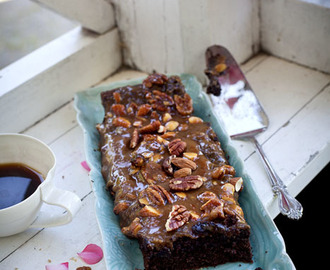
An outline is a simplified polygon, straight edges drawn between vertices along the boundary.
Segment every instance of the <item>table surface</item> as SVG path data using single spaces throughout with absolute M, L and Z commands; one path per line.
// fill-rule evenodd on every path
M 330 160 L 330 75 L 271 56 L 263 54 L 259 54 L 241 66 L 250 84 L 263 105 L 270 119 L 270 124 L 268 129 L 257 137 L 267 155 L 278 174 L 287 186 L 292 195 L 296 196 Z M 83 133 L 76 119 L 76 112 L 71 98 L 66 104 L 23 132 L 40 139 L 49 145 L 55 153 L 57 160 L 55 179 L 56 186 L 76 193 L 82 199 L 82 207 L 71 223 L 63 226 L 43 229 L 30 229 L 22 233 L 8 237 L 0 238 L 0 269 L 44 269 L 45 264 L 58 264 L 64 262 L 69 262 L 69 269 L 75 269 L 86 264 L 78 257 L 77 253 L 83 250 L 86 245 L 93 243 L 102 247 L 102 240 L 94 210 L 95 201 L 88 173 L 81 164 L 85 159 L 84 152 Z M 252 144 L 244 141 L 233 141 L 240 156 L 245 163 L 246 170 L 252 178 L 258 194 L 273 219 L 279 213 L 277 201 L 273 196 L 266 174 Z M 123 69 L 97 85 L 107 84 L 111 82 L 145 76 L 145 73 L 131 70 Z M 92 270 L 105 269 L 105 263 L 104 259 L 92 266 Z M 43 210 L 52 211 L 60 211 L 56 207 L 45 205 Z

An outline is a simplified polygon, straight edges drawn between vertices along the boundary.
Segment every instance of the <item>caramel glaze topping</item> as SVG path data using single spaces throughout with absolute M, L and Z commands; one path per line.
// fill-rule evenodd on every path
M 144 80 L 142 84 L 118 88 L 101 94 L 102 102 L 105 109 L 105 115 L 103 123 L 97 126 L 100 136 L 102 159 L 102 173 L 108 189 L 114 197 L 114 212 L 119 215 L 122 232 L 129 237 L 148 239 L 148 244 L 156 248 L 171 247 L 173 241 L 181 237 L 195 238 L 212 231 L 219 230 L 228 233 L 236 228 L 250 227 L 244 220 L 243 212 L 237 202 L 238 194 L 242 188 L 242 180 L 235 177 L 235 169 L 229 165 L 216 135 L 208 123 L 197 117 L 192 116 L 193 106 L 190 96 L 186 93 L 179 77 L 175 76 L 168 77 L 160 74 L 152 74 Z

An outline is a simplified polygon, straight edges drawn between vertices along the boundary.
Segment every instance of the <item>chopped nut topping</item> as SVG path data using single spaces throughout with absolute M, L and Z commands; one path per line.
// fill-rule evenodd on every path
M 166 222 L 165 227 L 168 232 L 175 230 L 182 226 L 189 221 L 189 220 L 191 216 L 190 212 L 187 210 L 185 206 L 181 205 L 174 205 L 173 204 L 172 209 Z
M 200 118 L 195 116 L 190 116 L 188 120 L 190 124 L 194 124 L 201 123 L 204 121 Z
M 139 131 L 142 134 L 148 133 L 152 133 L 157 132 L 161 124 L 160 121 L 156 120 L 157 121 L 154 121 L 147 125 L 140 128 Z
M 183 157 L 184 157 L 188 159 L 193 161 L 198 155 L 197 153 L 191 152 L 185 152 L 183 153 Z
M 238 192 L 240 192 L 243 188 L 243 178 L 241 177 L 237 177 L 233 178 L 230 178 L 229 182 L 235 187 L 235 191 Z
M 181 192 L 175 192 L 176 195 L 182 199 L 185 199 L 187 195 L 185 194 L 187 193 Z
M 130 143 L 130 148 L 134 149 L 137 145 L 139 140 L 139 133 L 137 129 L 133 129 L 135 130 L 133 131 Z
M 113 93 L 114 100 L 115 98 L 116 103 L 120 103 L 121 99 L 120 93 L 116 92 Z
M 166 131 L 166 127 L 162 125 L 160 125 L 159 129 L 156 131 L 159 133 L 165 133 Z
M 162 105 L 168 106 L 172 106 L 174 103 L 173 99 L 172 98 L 172 97 L 163 92 L 157 90 L 153 90 L 152 92 L 156 99 L 157 100 L 161 101 L 164 104 Z
M 194 211 L 190 211 L 191 216 L 191 220 L 195 220 L 195 221 L 199 219 L 201 217 Z
M 166 189 L 159 185 L 151 185 L 139 193 L 139 203 L 147 205 L 151 204 L 160 205 L 165 205 L 166 201 L 170 203 L 174 202 L 173 201 L 173 196 Z
M 134 157 L 131 161 L 132 164 L 137 167 L 141 167 L 143 166 L 145 161 L 143 157 L 144 156 L 138 155 Z
M 134 127 L 141 127 L 142 125 L 142 121 L 138 120 L 140 121 L 134 121 L 133 124 Z
M 121 202 L 119 203 L 115 206 L 113 210 L 116 215 L 117 215 L 121 212 L 125 210 L 129 207 L 130 204 L 127 202 Z
M 174 177 L 177 178 L 184 177 L 190 175 L 191 175 L 192 171 L 190 168 L 184 168 L 180 169 L 174 172 Z
M 114 123 L 112 124 L 118 127 L 120 126 L 122 127 L 129 128 L 131 125 L 130 121 L 122 117 L 116 117 L 117 118 L 114 118 L 112 123 Z
M 162 74 L 155 73 L 150 75 L 143 81 L 143 86 L 147 88 L 151 88 L 153 84 L 157 85 L 161 85 L 165 84 L 168 80 L 167 76 Z
M 174 95 L 174 99 L 176 107 L 176 108 L 181 115 L 188 115 L 192 113 L 193 111 L 193 103 L 191 98 L 186 92 L 183 97 L 176 95 Z
M 162 165 L 162 167 L 167 174 L 172 175 L 173 175 L 173 168 L 171 164 L 171 160 L 177 156 L 173 155 L 165 159 Z
M 139 214 L 143 217 L 159 217 L 161 214 L 158 210 L 151 206 L 147 205 L 143 207 L 139 212 Z
M 171 163 L 180 168 L 190 168 L 192 170 L 196 170 L 197 168 L 197 167 L 196 163 L 188 159 L 177 157 L 173 158 L 172 157 Z
M 201 210 L 203 213 L 202 217 L 206 217 L 210 220 L 213 220 L 217 218 L 224 218 L 224 203 L 220 199 L 216 198 L 208 200 L 205 204 L 204 203 L 201 207 Z
M 164 123 L 165 123 L 172 119 L 172 118 L 171 114 L 167 113 L 164 113 L 162 119 Z
M 136 217 L 129 226 L 125 227 L 122 228 L 122 233 L 123 233 L 129 237 L 133 237 L 136 238 L 138 234 L 138 233 L 143 227 L 140 222 L 140 218 Z
M 176 121 L 170 120 L 172 121 L 167 122 L 165 125 L 166 130 L 173 131 L 179 126 L 179 123 Z
M 122 104 L 113 104 L 111 107 L 111 109 L 114 113 L 115 115 L 120 116 L 125 116 L 127 114 L 126 111 L 125 106 Z
M 208 201 L 212 199 L 214 199 L 218 198 L 216 194 L 210 191 L 206 191 L 202 193 L 197 196 L 197 197 L 202 203 L 206 203 Z
M 175 178 L 171 179 L 170 182 L 169 186 L 171 190 L 178 191 L 187 191 L 192 189 L 196 189 L 200 188 L 203 184 L 203 180 L 201 176 L 197 175 L 191 175 L 185 177 Z
M 165 139 L 171 138 L 176 136 L 176 132 L 167 132 L 162 135 L 160 136 Z
M 186 147 L 186 143 L 180 139 L 173 139 L 168 145 L 169 154 L 174 155 L 178 156 L 182 154 L 180 153 L 183 153 Z
M 137 114 L 135 115 L 140 116 L 144 116 L 148 114 L 152 108 L 153 107 L 149 104 L 144 104 L 138 107 L 138 109 Z
M 169 143 L 170 142 L 160 136 L 157 136 L 157 142 L 164 144 L 166 147 Z
M 215 168 L 212 173 L 212 177 L 215 179 L 220 179 L 225 175 L 230 175 L 235 176 L 236 173 L 234 167 L 233 167 L 229 165 L 222 165 L 222 166 Z
M 232 184 L 228 183 L 227 183 L 223 185 L 222 186 L 221 188 L 226 194 L 230 195 L 234 195 L 235 189 L 235 188 Z

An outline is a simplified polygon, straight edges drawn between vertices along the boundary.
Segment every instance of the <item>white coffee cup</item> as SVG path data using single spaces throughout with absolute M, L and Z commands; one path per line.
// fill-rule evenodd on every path
M 22 163 L 39 172 L 43 175 L 44 181 L 38 187 L 33 194 L 21 202 L 6 208 L 0 210 L 0 237 L 8 236 L 22 232 L 29 228 L 42 228 L 63 225 L 70 222 L 81 206 L 81 201 L 77 195 L 71 192 L 65 190 L 59 189 L 54 186 L 53 180 L 56 163 L 55 155 L 47 145 L 39 140 L 30 136 L 19 134 L 0 134 L 0 164 L 13 163 Z M 67 210 L 56 214 L 40 211 L 41 205 L 44 203 L 55 205 L 63 208 Z

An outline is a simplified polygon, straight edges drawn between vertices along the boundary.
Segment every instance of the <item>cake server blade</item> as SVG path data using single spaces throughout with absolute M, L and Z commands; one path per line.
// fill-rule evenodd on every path
M 302 215 L 303 208 L 297 200 L 289 194 L 285 185 L 275 172 L 255 136 L 267 129 L 269 122 L 268 117 L 236 61 L 227 49 L 218 45 L 213 45 L 207 49 L 205 54 L 207 67 L 205 73 L 209 79 L 209 84 L 206 91 L 209 95 L 215 112 L 221 119 L 228 134 L 234 139 L 249 139 L 254 143 L 268 174 L 274 195 L 279 196 L 279 204 L 280 212 L 292 219 L 299 219 Z

